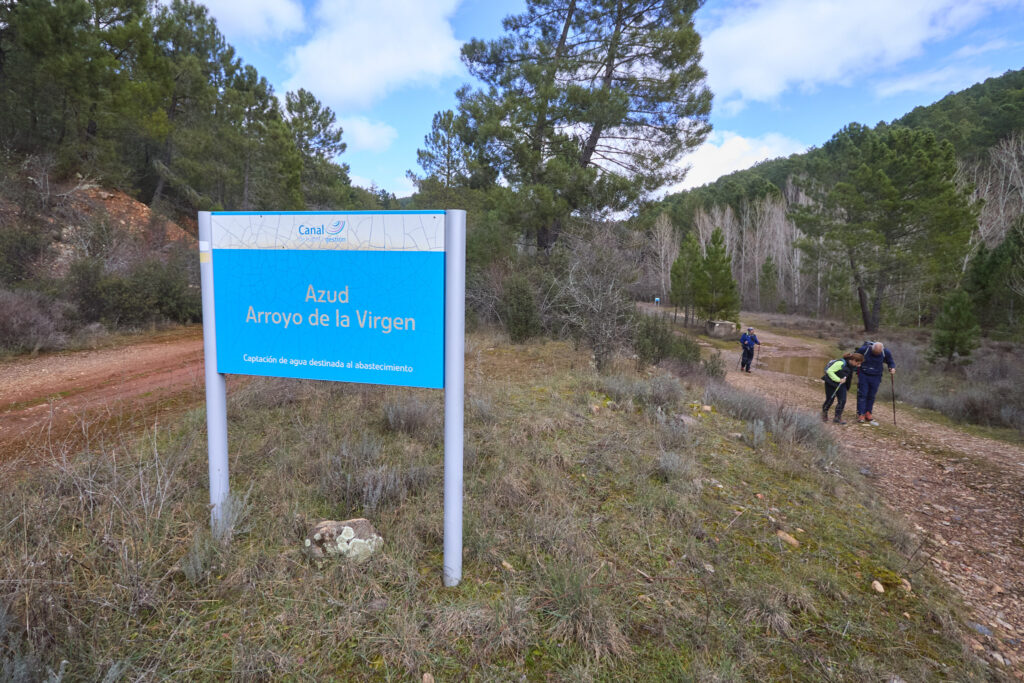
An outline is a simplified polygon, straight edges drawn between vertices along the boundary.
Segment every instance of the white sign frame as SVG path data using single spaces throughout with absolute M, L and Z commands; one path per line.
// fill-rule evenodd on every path
M 461 580 L 463 536 L 464 374 L 465 328 L 465 281 L 466 211 L 448 209 L 445 213 L 444 374 L 445 409 L 444 430 L 444 526 L 443 581 L 445 586 L 457 586 Z M 210 212 L 198 212 L 199 250 L 202 300 L 211 518 L 211 528 L 215 536 L 222 536 L 228 531 L 227 506 L 230 494 L 225 374 L 218 373 L 214 294 L 213 231 Z

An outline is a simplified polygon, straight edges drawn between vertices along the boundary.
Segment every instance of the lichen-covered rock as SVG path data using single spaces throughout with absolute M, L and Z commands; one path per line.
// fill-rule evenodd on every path
M 357 562 L 363 562 L 382 547 L 383 539 L 376 531 L 372 523 L 362 517 L 344 521 L 325 520 L 318 523 L 311 529 L 304 542 L 305 550 L 310 557 L 320 559 L 327 557 L 338 557 Z

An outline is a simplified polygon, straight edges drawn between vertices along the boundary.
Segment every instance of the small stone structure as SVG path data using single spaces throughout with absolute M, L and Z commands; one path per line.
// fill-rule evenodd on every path
M 710 320 L 705 323 L 706 332 L 709 336 L 717 338 L 727 338 L 736 334 L 738 330 L 738 325 L 732 321 Z
M 383 539 L 368 520 L 363 517 L 344 521 L 325 520 L 317 523 L 310 531 L 304 542 L 305 550 L 310 557 L 317 559 L 328 557 L 339 557 L 359 563 L 366 560 L 383 546 Z

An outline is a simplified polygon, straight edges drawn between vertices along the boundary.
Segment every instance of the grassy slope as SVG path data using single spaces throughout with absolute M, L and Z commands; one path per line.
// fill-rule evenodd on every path
M 440 680 L 478 679 L 720 680 L 885 680 L 894 673 L 908 680 L 981 678 L 986 674 L 960 645 L 958 619 L 947 590 L 928 573 L 913 538 L 886 516 L 817 427 L 793 415 L 767 415 L 758 401 L 721 386 L 709 392 L 716 410 L 703 412 L 703 382 L 622 368 L 608 378 L 595 376 L 583 354 L 562 343 L 544 342 L 514 347 L 476 335 L 468 351 L 464 581 L 456 590 L 441 587 L 442 505 L 441 393 L 296 381 L 256 380 L 233 396 L 229 410 L 233 487 L 239 494 L 237 533 L 229 548 L 208 538 L 204 415 L 199 410 L 135 443 L 107 443 L 65 460 L 55 447 L 55 466 L 20 475 L 1 497 L 0 576 L 6 577 L 0 620 L 0 661 L 9 671 L 39 672 L 67 660 L 68 677 L 98 680 L 115 666 L 137 677 L 406 680 L 428 670 Z M 385 552 L 361 567 L 311 565 L 300 553 L 302 536 L 318 517 L 341 519 L 366 513 L 386 539 Z M 779 529 L 799 539 L 796 549 L 779 539 Z M 911 595 L 898 588 L 902 577 L 913 582 Z M 870 589 L 873 579 L 886 586 L 884 595 Z M 697 415 L 689 426 L 675 416 Z

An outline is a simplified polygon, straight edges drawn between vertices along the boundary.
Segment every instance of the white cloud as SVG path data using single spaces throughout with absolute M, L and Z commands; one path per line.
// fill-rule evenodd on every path
M 349 177 L 351 185 L 369 190 L 375 189 L 379 189 L 379 187 L 373 180 L 354 174 L 350 173 Z
M 219 28 L 231 41 L 235 41 L 254 38 L 275 37 L 301 30 L 303 26 L 303 11 L 301 2 L 297 0 L 248 0 L 241 2 L 234 0 L 205 0 L 204 4 L 216 20 Z
M 395 195 L 397 198 L 401 198 L 410 196 L 416 192 L 415 184 L 405 175 L 397 176 L 389 183 L 382 185 L 371 179 L 350 173 L 349 178 L 352 185 L 368 190 L 376 191 L 383 188 Z
M 399 198 L 410 196 L 416 192 L 416 186 L 408 177 L 403 175 L 395 178 L 389 186 L 389 190 Z
M 897 78 L 881 82 L 875 87 L 876 94 L 881 97 L 889 97 L 909 92 L 936 93 L 944 94 L 961 89 L 982 81 L 992 76 L 999 75 L 999 71 L 986 68 L 964 68 L 951 66 L 920 73 L 910 74 Z
M 668 189 L 667 193 L 676 192 L 710 183 L 724 175 L 750 167 L 757 162 L 806 151 L 807 145 L 777 133 L 768 133 L 759 137 L 745 137 L 730 131 L 714 131 L 703 144 L 686 158 L 690 168 L 684 181 L 679 185 Z
M 1003 39 L 995 39 L 979 45 L 966 45 L 957 50 L 952 56 L 958 59 L 962 59 L 984 54 L 989 52 L 998 51 L 1009 48 L 1016 47 L 1018 43 L 1012 43 Z
M 285 90 L 308 89 L 338 112 L 353 111 L 367 106 L 394 89 L 412 83 L 430 83 L 461 71 L 459 56 L 461 44 L 455 38 L 449 20 L 459 0 L 381 0 L 374 2 L 359 0 L 320 0 L 314 10 L 316 26 L 312 36 L 303 44 L 293 49 L 286 62 L 293 76 L 285 83 Z
M 359 151 L 382 152 L 387 150 L 398 136 L 398 131 L 393 127 L 385 123 L 377 121 L 372 121 L 364 117 L 340 117 L 339 122 L 343 130 L 343 140 L 348 146 L 348 151 Z
M 746 101 L 772 101 L 790 89 L 812 90 L 825 84 L 847 84 L 857 77 L 891 67 L 922 54 L 926 44 L 962 32 L 987 14 L 1001 7 L 1024 4 L 1019 0 L 862 0 L 855 2 L 844 0 L 754 0 L 732 6 L 713 15 L 717 25 L 704 31 L 703 52 L 710 87 L 728 111 L 736 111 Z

